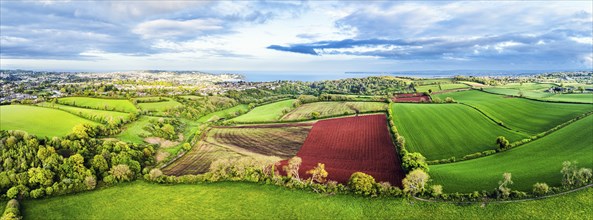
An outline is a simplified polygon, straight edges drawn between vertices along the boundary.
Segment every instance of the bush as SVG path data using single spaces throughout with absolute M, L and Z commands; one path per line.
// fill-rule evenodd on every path
M 538 183 L 540 182 L 533 184 L 533 193 L 536 195 L 543 195 L 549 192 L 550 188 L 549 187 L 546 183 Z
M 132 180 L 133 174 L 128 165 L 123 164 L 119 164 L 111 168 L 109 172 L 112 177 L 114 178 L 115 182 L 123 182 Z
M 443 189 L 442 185 L 432 185 L 430 189 L 431 189 L 431 196 L 435 198 L 436 198 L 442 195 L 443 191 Z
M 402 184 L 404 188 L 403 192 L 413 196 L 414 195 L 424 192 L 426 183 L 428 182 L 430 177 L 429 176 L 424 170 L 420 169 L 416 169 L 412 171 L 403 179 Z
M 352 190 L 355 194 L 364 195 L 376 195 L 376 191 L 375 187 L 374 187 L 376 183 L 374 177 L 371 176 L 362 172 L 356 172 L 351 175 L 351 176 L 349 180 L 348 185 Z
M 30 192 L 30 193 L 31 198 L 35 198 L 34 199 L 43 197 L 45 195 L 45 191 L 44 188 L 37 188 L 39 189 L 35 189 Z
M 429 169 L 424 156 L 418 152 L 415 152 L 411 153 L 405 153 L 403 157 L 402 158 L 402 167 L 407 171 L 409 171 L 417 169 L 421 169 L 425 171 L 428 171 Z
M 86 177 L 85 176 L 84 183 L 85 185 L 87 190 L 91 190 L 95 188 L 97 183 L 95 176 L 91 175 Z

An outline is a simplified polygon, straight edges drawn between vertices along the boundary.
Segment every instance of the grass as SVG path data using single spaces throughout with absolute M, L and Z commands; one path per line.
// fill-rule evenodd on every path
M 157 102 L 153 102 L 139 103 L 137 104 L 139 108 L 143 110 L 158 113 L 156 114 L 161 114 L 165 112 L 166 110 L 177 107 L 182 106 L 182 104 L 174 100 L 169 98 L 164 98 L 167 100 L 165 101 Z
M 552 186 L 559 186 L 562 177 L 560 172 L 562 161 L 577 161 L 580 167 L 593 167 L 593 159 L 591 152 L 593 152 L 593 116 L 588 116 L 542 138 L 510 150 L 481 158 L 454 163 L 430 166 L 430 174 L 433 178 L 435 184 L 442 184 L 446 191 L 455 191 L 470 192 L 476 190 L 492 190 L 496 187 L 504 172 L 511 172 L 514 183 L 510 188 L 526 191 L 531 190 L 533 184 L 537 182 L 545 182 Z
M 136 107 L 128 100 L 120 99 L 108 99 L 85 97 L 67 97 L 58 99 L 58 103 L 63 104 L 74 106 L 85 107 L 94 109 L 107 110 L 112 110 L 124 112 L 132 113 L 137 111 Z
M 491 94 L 474 90 L 435 95 L 443 100 L 447 97 L 451 97 L 459 102 L 468 104 L 478 108 L 485 113 L 498 121 L 502 121 L 507 126 L 519 131 L 534 135 L 550 129 L 564 122 L 574 118 L 579 115 L 593 110 L 593 106 L 585 104 L 552 103 L 536 101 L 519 98 L 511 98 L 500 95 Z
M 150 120 L 156 118 L 154 117 L 144 116 L 140 116 L 137 120 L 133 122 L 126 125 L 125 126 L 124 130 L 119 134 L 114 137 L 118 139 L 127 142 L 137 143 L 139 144 L 144 143 L 144 139 L 143 136 L 151 134 L 145 130 L 144 129 L 149 123 L 150 125 Z
M 55 104 L 44 102 L 37 105 L 41 106 L 55 108 L 60 109 L 87 119 L 92 119 L 95 121 L 101 121 L 105 122 L 111 119 L 116 120 L 127 119 L 130 115 L 127 113 L 113 111 L 109 111 L 93 109 L 81 108 L 65 105 Z
M 357 109 L 360 113 L 369 112 L 374 112 L 384 110 L 387 108 L 387 104 L 380 102 L 316 102 L 312 103 L 304 104 L 283 116 L 281 120 L 285 121 L 298 120 L 312 119 L 311 114 L 312 112 L 316 112 L 320 113 L 320 117 L 339 116 L 347 114 L 355 114 Z
M 420 152 L 429 160 L 445 159 L 451 157 L 461 158 L 465 155 L 486 150 L 496 149 L 495 141 L 498 136 L 504 136 L 512 142 L 526 137 L 522 134 L 508 130 L 496 124 L 471 107 L 459 104 L 416 104 L 398 103 L 392 105 L 394 117 L 393 119 L 400 134 L 406 138 L 407 150 L 414 152 Z
M 34 135 L 51 137 L 56 136 L 63 136 L 69 134 L 72 130 L 73 127 L 79 124 L 85 124 L 98 125 L 98 123 L 85 119 L 61 110 L 42 107 L 22 105 L 6 105 L 4 106 L 0 106 L 0 130 L 22 130 Z
M 244 104 L 240 104 L 231 108 L 226 109 L 208 114 L 199 118 L 197 121 L 200 122 L 207 122 L 212 120 L 216 118 L 220 119 L 225 118 L 229 118 L 233 117 L 242 112 L 246 112 L 249 111 L 248 105 Z
M 535 219 L 593 219 L 593 200 L 591 196 L 593 192 L 591 188 L 554 198 L 514 203 L 489 204 L 483 207 L 478 204 L 472 205 L 458 205 L 450 203 L 431 203 L 399 198 L 366 198 L 348 195 L 327 195 L 295 190 L 289 190 L 275 186 L 230 182 L 190 185 L 158 185 L 138 181 L 131 183 L 121 184 L 113 187 L 72 195 L 36 200 L 27 200 L 23 202 L 24 219 L 331 219 L 435 219 L 506 219 L 530 218 Z
M 429 88 L 432 92 L 436 92 L 446 90 L 451 90 L 458 89 L 469 88 L 469 86 L 465 84 L 457 84 L 451 83 L 447 83 L 445 84 L 441 84 L 439 88 L 439 85 L 430 85 L 416 86 L 417 92 L 428 92 Z
M 232 121 L 238 123 L 263 122 L 271 122 L 276 121 L 282 117 L 285 111 L 288 111 L 293 108 L 294 99 L 289 99 L 291 100 L 286 100 L 260 106 L 253 109 L 246 114 L 242 115 L 231 120 Z

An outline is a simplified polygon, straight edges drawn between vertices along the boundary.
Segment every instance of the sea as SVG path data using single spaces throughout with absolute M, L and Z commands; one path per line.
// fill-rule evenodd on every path
M 473 76 L 512 76 L 529 75 L 547 72 L 549 71 L 535 70 L 526 70 L 498 71 L 494 70 L 490 71 L 458 70 L 437 70 L 433 71 L 427 70 L 425 71 L 409 71 L 387 72 L 301 72 L 279 71 L 203 71 L 206 72 L 218 74 L 225 73 L 231 73 L 240 74 L 245 77 L 245 81 L 252 82 L 265 82 L 282 80 L 299 81 L 308 81 L 306 82 L 329 80 L 334 80 L 350 78 L 362 78 L 372 76 L 399 76 L 423 78 L 444 78 L 453 77 L 458 75 Z

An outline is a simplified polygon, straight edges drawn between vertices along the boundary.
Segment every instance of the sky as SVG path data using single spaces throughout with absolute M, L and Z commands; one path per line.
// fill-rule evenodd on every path
M 438 1 L 249 1 L 51 1 L 19 1 L 1 0 L 0 5 L 0 69 L 15 69 L 77 71 L 116 71 L 153 69 L 164 70 L 241 71 L 340 72 L 386 72 L 424 70 L 568 70 L 593 68 L 593 18 L 591 1 L 460 1 L 456 2 Z

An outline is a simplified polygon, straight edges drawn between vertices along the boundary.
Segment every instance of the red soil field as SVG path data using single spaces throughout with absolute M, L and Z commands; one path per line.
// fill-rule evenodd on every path
M 302 179 L 306 179 L 311 176 L 305 172 L 314 168 L 319 163 L 325 164 L 325 168 L 328 173 L 328 179 L 337 181 L 341 183 L 347 183 L 352 173 L 360 171 L 373 176 L 377 182 L 389 182 L 393 185 L 400 186 L 404 174 L 387 126 L 387 119 L 385 115 L 371 115 L 322 120 L 314 124 L 312 129 L 296 156 L 302 157 L 302 163 L 299 170 L 299 174 Z M 287 161 L 282 161 L 281 166 L 287 165 Z
M 395 96 L 392 100 L 395 102 L 430 102 L 430 96 L 428 96 L 422 93 L 409 93 L 407 94 L 399 94 Z

